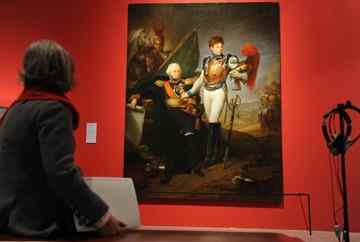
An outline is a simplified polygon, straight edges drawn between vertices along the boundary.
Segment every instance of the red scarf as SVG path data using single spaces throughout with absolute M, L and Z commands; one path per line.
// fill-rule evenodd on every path
M 17 103 L 25 101 L 36 100 L 45 100 L 58 101 L 62 103 L 68 107 L 71 110 L 73 119 L 73 129 L 77 129 L 79 125 L 79 114 L 77 110 L 70 100 L 67 96 L 54 93 L 53 92 L 45 91 L 37 89 L 24 89 L 18 98 L 11 104 L 7 110 L 2 116 L 0 120 L 0 124 L 1 124 L 4 118 L 7 113 L 11 108 L 13 106 Z

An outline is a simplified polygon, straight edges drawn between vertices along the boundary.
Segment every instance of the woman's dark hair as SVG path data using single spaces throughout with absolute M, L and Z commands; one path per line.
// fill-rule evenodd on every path
M 41 40 L 32 43 L 26 51 L 23 60 L 23 70 L 19 73 L 20 79 L 26 88 L 39 88 L 63 94 L 71 90 L 74 85 L 74 62 L 72 56 L 67 51 L 54 41 L 46 40 Z

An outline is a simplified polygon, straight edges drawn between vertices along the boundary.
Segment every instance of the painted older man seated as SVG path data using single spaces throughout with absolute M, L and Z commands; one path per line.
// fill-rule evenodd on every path
M 181 95 L 192 87 L 193 79 L 182 79 L 182 69 L 178 63 L 171 63 L 168 67 L 166 72 L 168 77 L 158 77 L 152 80 L 145 81 L 136 87 L 135 93 L 129 98 L 130 106 L 134 107 L 143 99 L 148 98 L 152 100 L 153 104 L 153 117 L 156 134 L 161 144 L 158 150 L 167 158 L 166 175 L 162 181 L 166 183 L 170 180 L 175 171 L 178 171 L 177 167 L 181 167 L 186 170 L 191 170 L 198 175 L 203 176 L 203 174 L 197 166 L 201 159 L 200 154 L 199 142 L 196 141 L 195 135 L 195 128 L 198 115 L 198 109 L 194 98 L 181 99 Z M 184 157 L 183 150 L 185 146 L 186 153 Z
M 164 100 L 168 108 L 175 109 L 180 109 L 185 112 L 195 115 L 197 114 L 196 103 L 194 98 L 181 99 L 181 95 L 192 87 L 193 83 L 193 79 L 182 79 L 182 69 L 178 63 L 171 63 L 168 67 L 166 72 L 169 78 L 162 78 L 154 82 L 155 85 L 163 90 L 165 95 Z M 130 106 L 135 107 L 138 102 L 141 98 L 141 92 L 145 92 L 148 90 L 139 90 L 139 93 L 135 94 L 130 97 Z

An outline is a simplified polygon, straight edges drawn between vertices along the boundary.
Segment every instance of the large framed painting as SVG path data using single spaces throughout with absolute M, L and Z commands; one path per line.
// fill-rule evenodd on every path
M 140 202 L 163 203 L 244 203 L 248 204 L 262 202 L 274 204 L 281 202 L 282 185 L 280 51 L 279 8 L 277 3 L 210 3 L 206 4 L 128 4 L 128 33 L 126 99 L 126 132 L 124 175 L 133 178 Z

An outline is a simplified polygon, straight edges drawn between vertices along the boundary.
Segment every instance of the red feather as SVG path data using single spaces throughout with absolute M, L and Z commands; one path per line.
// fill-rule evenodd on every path
M 258 68 L 260 60 L 260 54 L 256 46 L 250 43 L 247 43 L 242 46 L 240 51 L 242 55 L 247 56 L 246 63 L 250 68 L 248 70 L 247 75 L 248 73 L 248 78 L 247 85 L 250 91 L 252 91 L 255 85 L 255 84 L 257 73 Z

